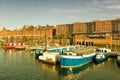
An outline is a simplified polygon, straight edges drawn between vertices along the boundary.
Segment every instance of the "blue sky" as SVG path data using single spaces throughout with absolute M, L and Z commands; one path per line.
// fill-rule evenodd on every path
M 75 22 L 84 22 L 95 20 L 101 19 L 99 20 L 108 19 L 114 19 L 120 17 L 120 0 L 0 0 L 0 28 L 5 27 L 9 29 L 21 28 L 25 25 L 32 25 L 36 26 L 38 25 L 45 26 L 46 24 L 50 25 L 54 25 L 54 26 L 58 24 L 67 24 Z

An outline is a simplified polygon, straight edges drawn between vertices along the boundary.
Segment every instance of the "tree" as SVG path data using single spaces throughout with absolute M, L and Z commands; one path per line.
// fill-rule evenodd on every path
M 66 34 L 66 40 L 69 39 L 69 44 L 72 45 L 73 45 L 73 39 L 74 33 L 68 32 Z
M 58 34 L 55 36 L 58 40 L 59 38 L 59 43 L 60 45 L 64 36 L 63 34 Z

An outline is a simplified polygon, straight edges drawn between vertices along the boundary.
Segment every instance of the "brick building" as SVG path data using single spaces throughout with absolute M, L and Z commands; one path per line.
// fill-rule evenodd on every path
M 111 44 L 112 42 L 112 40 L 120 40 L 120 19 L 118 18 L 119 19 L 111 20 L 96 20 L 89 22 L 76 22 L 72 24 L 70 24 L 71 26 L 70 30 L 71 28 L 71 30 L 70 34 L 74 34 L 73 38 L 73 42 L 75 43 L 79 43 L 85 40 L 87 42 L 92 42 L 100 44 L 104 43 L 102 44 Z M 67 34 L 65 33 L 70 31 L 69 29 L 68 31 L 69 26 L 68 28 L 67 24 L 62 25 L 60 24 L 58 25 L 57 26 L 58 30 L 57 30 L 59 34 Z
M 36 27 L 32 25 L 26 25 L 22 27 L 24 28 L 20 29 L 16 29 L 12 31 L 10 30 L 5 29 L 7 28 L 3 28 L 0 32 L 0 37 L 5 39 L 6 40 L 7 38 L 11 38 L 11 37 L 15 40 L 23 39 L 23 37 L 26 38 L 28 38 L 28 40 L 32 39 L 36 40 L 40 40 L 38 41 L 43 42 L 45 39 L 45 35 L 46 33 L 47 40 L 51 40 L 54 39 L 55 36 L 62 35 L 64 39 L 63 42 L 71 41 L 69 42 L 71 43 L 75 43 L 73 44 L 79 43 L 85 40 L 87 42 L 92 42 L 100 44 L 104 43 L 107 44 L 111 44 L 113 40 L 120 40 L 120 18 L 118 18 L 114 20 L 96 20 L 89 22 L 76 22 L 69 24 L 59 24 L 55 26 L 57 27 L 47 25 L 46 27 L 42 26 L 40 26 L 40 25 Z
M 56 31 L 56 27 L 47 25 L 46 27 L 39 26 L 35 27 L 31 25 L 26 25 L 21 29 L 16 29 L 12 31 L 10 30 L 5 29 L 7 28 L 3 28 L 0 32 L 0 38 L 4 39 L 6 43 L 7 42 L 13 42 L 14 41 L 15 42 L 26 41 L 22 39 L 26 39 L 27 41 L 30 40 L 40 40 L 38 41 L 43 42 L 45 39 L 45 33 L 46 35 L 47 40 L 48 39 L 52 39 L 53 37 L 54 35 L 55 37 Z M 12 41 L 11 39 L 12 37 Z

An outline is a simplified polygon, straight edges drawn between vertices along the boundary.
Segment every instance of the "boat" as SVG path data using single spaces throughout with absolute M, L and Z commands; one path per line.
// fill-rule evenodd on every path
M 64 54 L 60 56 L 60 64 L 61 68 L 73 68 L 82 66 L 88 63 L 93 61 L 93 57 L 97 54 L 94 52 L 95 47 L 91 46 L 86 46 L 84 47 L 76 48 L 71 50 L 65 51 Z
M 51 48 L 53 49 L 47 49 L 44 53 L 43 51 L 42 55 L 39 55 L 38 58 L 39 60 L 45 62 L 53 64 L 55 64 L 59 62 L 59 54 L 61 54 L 61 50 L 56 48 Z
M 21 50 L 25 50 L 25 46 L 24 48 L 23 43 L 17 42 L 14 42 L 10 43 L 5 43 L 5 49 L 10 49 Z
M 111 49 L 107 48 L 96 48 L 96 50 L 94 51 L 99 52 L 104 52 L 108 53 L 111 52 Z
M 107 60 L 109 56 L 107 55 L 109 54 L 102 52 L 100 52 L 96 54 L 95 58 L 95 62 L 98 63 L 103 62 L 101 61 Z
M 16 43 L 16 47 L 15 45 L 14 48 L 16 50 L 25 50 L 25 48 L 22 43 Z
M 45 48 L 36 48 L 35 51 L 35 58 L 39 59 L 37 58 L 42 55 L 43 55 L 44 49 Z
M 14 49 L 14 46 L 17 44 L 13 43 L 5 43 L 4 46 L 5 44 L 5 49 Z
M 94 61 L 97 63 L 99 63 L 103 61 L 108 59 L 109 55 L 107 54 L 111 52 L 111 49 L 107 48 L 96 48 L 95 53 L 96 51 L 96 56 L 94 57 Z
M 56 64 L 60 62 L 60 54 L 61 56 L 64 52 L 64 51 L 68 50 L 72 50 L 72 49 L 76 47 L 74 46 L 67 46 L 65 47 L 61 47 L 48 49 L 45 51 L 40 54 L 42 55 L 39 55 L 38 59 L 45 62 L 49 63 Z

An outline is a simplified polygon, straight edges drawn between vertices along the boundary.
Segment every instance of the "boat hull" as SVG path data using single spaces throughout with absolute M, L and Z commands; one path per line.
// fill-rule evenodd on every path
M 38 57 L 44 55 L 41 53 L 35 53 L 35 58 L 39 59 L 38 58 Z
M 70 68 L 79 67 L 93 61 L 93 57 L 95 56 L 95 53 L 92 53 L 92 54 L 84 56 L 73 56 L 61 55 L 60 62 L 61 67 L 64 68 Z
M 120 60 L 117 60 L 117 63 L 120 67 Z
M 45 52 L 45 54 L 44 52 L 42 56 L 39 56 L 39 60 L 47 63 L 56 64 L 59 62 L 59 53 L 52 52 L 52 53 Z
M 99 63 L 108 59 L 108 55 L 104 55 L 106 56 L 103 58 L 96 58 L 96 62 Z
M 39 56 L 42 56 L 44 51 L 45 50 L 41 48 L 39 49 L 35 49 L 35 58 L 37 58 L 38 60 Z

